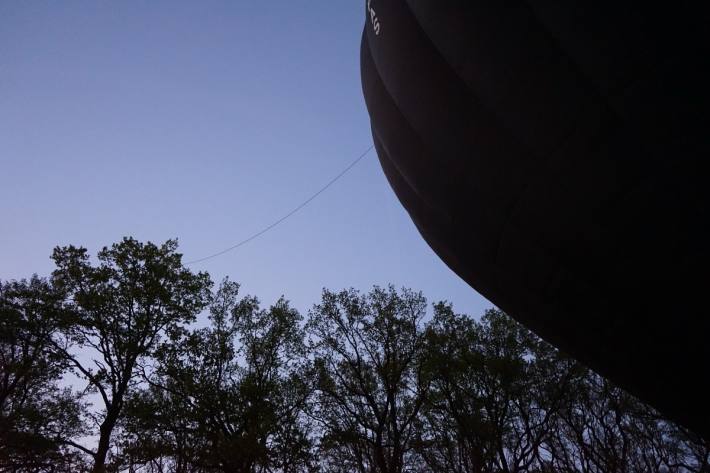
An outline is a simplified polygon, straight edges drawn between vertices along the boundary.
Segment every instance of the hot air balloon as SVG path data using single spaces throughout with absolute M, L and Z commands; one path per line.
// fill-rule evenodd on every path
M 707 95 L 710 84 L 707 41 L 699 6 L 619 2 L 554 2 L 542 0 L 396 1 L 368 1 L 361 47 L 362 83 L 378 156 L 386 177 L 423 237 L 444 262 L 481 294 L 554 345 L 705 438 L 710 438 L 710 396 L 706 387 L 710 357 L 710 322 L 706 300 L 708 285 L 708 182 L 701 162 L 709 156 Z

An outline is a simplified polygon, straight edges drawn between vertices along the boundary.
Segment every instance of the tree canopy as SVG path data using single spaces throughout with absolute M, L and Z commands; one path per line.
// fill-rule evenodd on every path
M 411 472 L 502 473 L 578 472 L 583 473 L 710 472 L 710 443 L 692 434 L 544 341 L 499 310 L 491 309 L 478 318 L 456 312 L 446 300 L 429 304 L 422 293 L 392 286 L 332 291 L 327 289 L 304 317 L 283 297 L 264 308 L 256 297 L 239 293 L 239 284 L 226 279 L 214 288 L 209 274 L 190 271 L 182 262 L 175 240 L 158 245 L 127 238 L 100 251 L 93 261 L 84 248 L 70 246 L 54 249 L 55 270 L 50 277 L 0 282 L 0 472 L 128 472 L 132 473 L 323 472 L 399 473 Z

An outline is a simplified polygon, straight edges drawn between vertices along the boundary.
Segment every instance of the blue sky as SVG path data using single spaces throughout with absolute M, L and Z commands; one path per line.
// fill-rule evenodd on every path
M 329 181 L 371 144 L 369 122 L 360 87 L 359 45 L 365 10 L 361 1 L 288 2 L 166 1 L 0 2 L 0 280 L 51 272 L 50 252 L 55 245 L 76 244 L 94 251 L 127 235 L 158 242 L 177 237 L 186 260 L 198 259 L 230 246 L 277 220 Z M 430 300 L 450 299 L 458 311 L 477 316 L 491 305 L 449 270 L 423 241 L 386 182 L 373 151 L 351 171 L 303 210 L 261 237 L 232 252 L 193 267 L 209 271 L 215 280 L 228 276 L 267 304 L 283 294 L 302 312 L 318 300 L 322 288 L 368 287 L 390 283 L 422 290 Z

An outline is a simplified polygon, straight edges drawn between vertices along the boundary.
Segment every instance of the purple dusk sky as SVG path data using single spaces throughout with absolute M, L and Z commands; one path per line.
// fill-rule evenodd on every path
M 0 280 L 48 274 L 53 269 L 49 256 L 54 245 L 84 245 L 92 252 L 127 235 L 158 242 L 177 237 L 186 260 L 198 259 L 230 246 L 273 222 L 310 196 L 370 146 L 372 139 L 360 84 L 359 46 L 364 17 L 363 1 L 295 2 L 291 0 L 263 2 L 226 1 L 46 2 L 0 2 Z M 216 281 L 226 276 L 241 283 L 244 293 L 256 294 L 267 305 L 283 294 L 304 313 L 319 297 L 322 287 L 368 289 L 374 284 L 391 284 L 422 290 L 430 300 L 452 300 L 457 311 L 479 316 L 490 304 L 449 270 L 423 241 L 386 181 L 373 151 L 345 176 L 304 209 L 264 235 L 234 251 L 193 266 L 210 272 Z

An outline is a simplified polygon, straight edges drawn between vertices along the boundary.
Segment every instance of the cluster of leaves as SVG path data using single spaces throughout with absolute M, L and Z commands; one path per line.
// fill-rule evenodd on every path
M 350 472 L 373 473 L 435 472 L 581 472 L 585 473 L 710 472 L 710 444 L 694 436 L 555 349 L 499 311 L 490 309 L 479 321 L 455 312 L 449 303 L 434 303 L 432 315 L 421 292 L 376 287 L 368 293 L 326 290 L 305 319 L 283 299 L 264 309 L 254 297 L 240 297 L 238 284 L 225 279 L 214 292 L 208 274 L 191 272 L 183 265 L 174 240 L 158 246 L 128 238 L 99 252 L 93 265 L 84 248 L 58 247 L 53 255 L 57 268 L 51 278 L 0 283 L 0 472 L 125 472 L 166 473 L 255 472 Z M 197 316 L 207 309 L 209 316 L 202 326 L 196 325 Z
M 63 297 L 46 282 L 34 276 L 30 281 L 0 283 L 0 372 L 0 468 L 10 470 L 24 468 L 36 471 L 70 471 L 79 461 L 62 440 L 80 435 L 82 431 L 81 413 L 82 406 L 78 398 L 67 387 L 61 388 L 58 382 L 66 368 L 62 360 L 51 348 L 51 342 L 64 313 Z
M 157 350 L 152 375 L 146 377 L 147 388 L 135 392 L 128 402 L 122 441 L 123 453 L 129 463 L 148 464 L 157 460 L 165 462 L 166 455 L 174 464 L 175 471 L 227 471 L 231 472 L 274 471 L 307 471 L 311 462 L 311 443 L 302 414 L 310 391 L 304 377 L 306 356 L 299 314 L 282 299 L 267 310 L 260 309 L 258 300 L 249 296 L 238 301 L 236 283 L 225 281 L 218 290 L 210 309 L 210 326 L 179 335 L 166 342 Z

